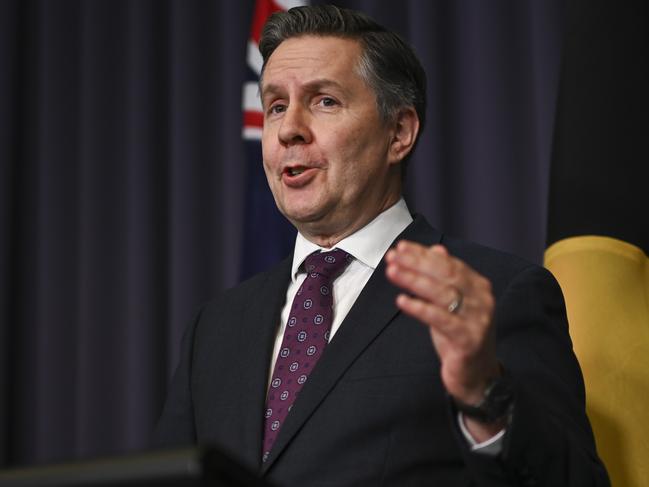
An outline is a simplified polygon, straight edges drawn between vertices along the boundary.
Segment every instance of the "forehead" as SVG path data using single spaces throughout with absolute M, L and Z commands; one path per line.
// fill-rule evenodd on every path
M 287 39 L 280 44 L 269 58 L 263 73 L 262 88 L 272 84 L 297 78 L 301 81 L 306 81 L 310 79 L 327 78 L 342 84 L 349 79 L 358 78 L 356 69 L 362 50 L 358 41 L 351 39 L 328 36 L 301 36 Z

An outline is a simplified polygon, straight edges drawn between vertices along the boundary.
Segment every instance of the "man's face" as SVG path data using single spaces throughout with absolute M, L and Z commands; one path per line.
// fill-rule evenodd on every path
M 398 160 L 391 155 L 390 147 L 394 131 L 391 124 L 382 122 L 378 113 L 375 94 L 356 72 L 361 49 L 357 41 L 332 37 L 304 36 L 283 41 L 268 60 L 264 73 L 261 93 L 264 110 L 264 123 L 262 143 L 264 169 L 278 208 L 308 239 L 329 247 L 372 220 L 377 214 L 397 201 L 401 190 Z

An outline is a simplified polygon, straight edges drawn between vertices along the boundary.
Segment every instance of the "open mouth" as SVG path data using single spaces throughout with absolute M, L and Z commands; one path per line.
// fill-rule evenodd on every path
M 285 167 L 282 173 L 282 180 L 288 187 L 295 188 L 301 188 L 311 183 L 318 173 L 317 168 L 310 166 L 297 165 L 293 166 L 289 166 Z
M 293 177 L 297 176 L 301 174 L 309 168 L 302 166 L 296 166 L 294 167 L 288 167 L 285 169 L 285 173 L 290 176 Z

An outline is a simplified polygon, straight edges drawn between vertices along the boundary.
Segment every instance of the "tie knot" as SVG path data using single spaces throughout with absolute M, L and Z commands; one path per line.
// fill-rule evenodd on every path
M 342 273 L 345 268 L 352 260 L 352 256 L 340 249 L 336 249 L 326 252 L 315 252 L 309 255 L 305 261 L 305 268 L 308 273 L 317 273 L 327 278 L 332 281 Z

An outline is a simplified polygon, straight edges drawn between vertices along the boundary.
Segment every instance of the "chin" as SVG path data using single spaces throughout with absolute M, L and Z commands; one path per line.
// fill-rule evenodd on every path
M 313 198 L 297 197 L 285 198 L 279 206 L 280 211 L 290 220 L 303 221 L 308 221 L 316 218 L 323 213 L 323 209 L 321 205 L 313 201 Z
M 292 206 L 281 210 L 283 214 L 293 225 L 299 229 L 305 226 L 316 225 L 323 220 L 326 213 L 321 208 L 310 206 L 299 206 L 301 207 Z
M 298 227 L 301 225 L 307 225 L 312 223 L 317 222 L 318 218 L 314 213 L 306 211 L 291 211 L 282 213 L 294 226 Z

